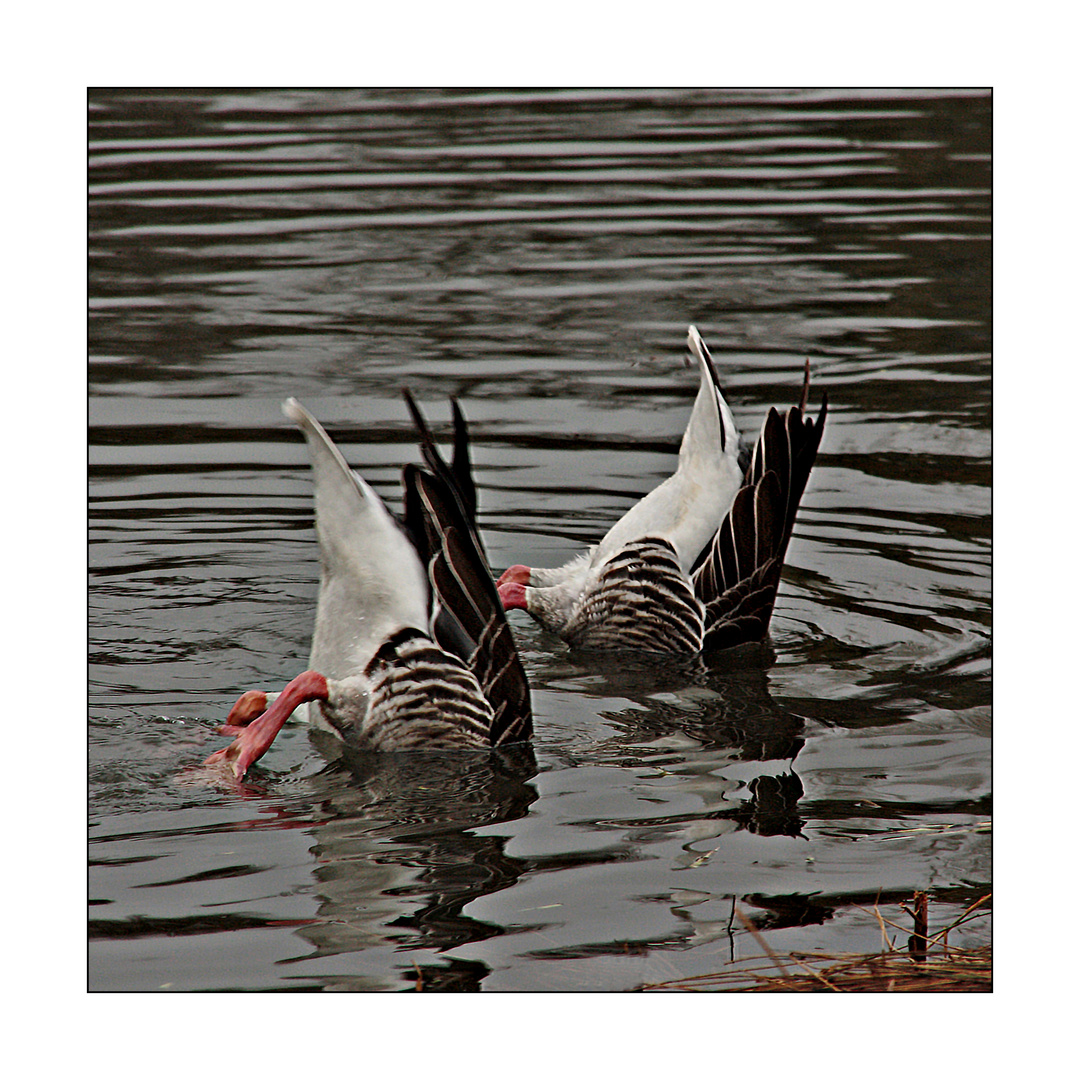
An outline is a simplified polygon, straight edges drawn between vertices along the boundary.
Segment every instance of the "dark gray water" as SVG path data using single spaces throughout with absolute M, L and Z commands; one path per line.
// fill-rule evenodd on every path
M 90 985 L 92 989 L 621 989 L 718 970 L 762 952 L 732 910 L 735 903 L 774 950 L 873 951 L 883 943 L 874 908 L 908 925 L 897 904 L 927 888 L 933 930 L 990 891 L 991 99 L 977 92 L 335 92 L 92 92 L 90 106 Z M 445 434 L 448 394 L 459 395 L 471 420 L 484 535 L 493 564 L 556 565 L 599 536 L 634 500 L 670 473 L 698 380 L 682 361 L 688 322 L 708 340 L 738 422 L 753 436 L 768 406 L 794 402 L 805 356 L 813 366 L 812 408 L 828 389 L 830 421 L 796 528 L 773 626 L 773 663 L 748 657 L 708 672 L 581 661 L 518 612 L 511 618 L 534 690 L 535 757 L 502 764 L 407 755 L 336 763 L 302 729 L 287 729 L 241 787 L 210 784 L 196 765 L 224 742 L 213 730 L 242 689 L 278 687 L 306 666 L 318 575 L 306 450 L 279 407 L 293 394 L 326 423 L 354 466 L 396 507 L 400 465 L 419 458 L 399 389 L 409 385 Z M 949 936 L 959 946 L 989 940 L 988 915 Z

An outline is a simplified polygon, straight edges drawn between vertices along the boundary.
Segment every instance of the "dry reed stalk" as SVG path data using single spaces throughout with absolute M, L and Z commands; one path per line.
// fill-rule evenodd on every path
M 791 955 L 790 960 L 809 970 L 807 974 L 774 974 L 772 961 L 767 967 L 749 968 L 642 985 L 637 990 L 659 990 L 739 992 L 990 992 L 992 988 L 992 953 L 990 945 L 974 949 L 951 950 L 948 958 L 929 957 L 917 962 L 905 951 L 874 954 L 821 954 L 814 957 L 813 962 L 826 965 L 819 970 L 809 968 L 806 962 Z
M 952 923 L 932 936 L 928 934 L 926 893 L 915 893 L 914 911 L 900 905 L 913 919 L 916 927 L 907 949 L 898 949 L 887 939 L 886 924 L 904 930 L 902 926 L 882 917 L 876 901 L 873 910 L 889 948 L 883 952 L 863 954 L 823 954 L 791 953 L 782 959 L 772 950 L 756 927 L 736 906 L 735 913 L 765 955 L 759 959 L 768 960 L 768 965 L 742 966 L 735 970 L 647 984 L 635 988 L 642 991 L 651 990 L 770 992 L 990 992 L 992 988 L 992 946 L 969 949 L 947 948 L 948 932 L 984 913 L 978 910 L 992 898 L 989 893 L 967 907 Z M 789 973 L 785 961 L 806 973 Z M 930 952 L 936 946 L 942 947 L 942 954 Z

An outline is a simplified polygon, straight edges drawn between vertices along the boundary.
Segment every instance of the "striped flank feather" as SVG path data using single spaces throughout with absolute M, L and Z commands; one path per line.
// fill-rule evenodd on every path
M 582 597 L 562 631 L 562 637 L 575 647 L 591 649 L 628 649 L 677 654 L 697 653 L 702 645 L 704 609 L 694 593 L 671 544 L 662 539 L 645 538 L 626 547 L 602 566 L 595 584 Z

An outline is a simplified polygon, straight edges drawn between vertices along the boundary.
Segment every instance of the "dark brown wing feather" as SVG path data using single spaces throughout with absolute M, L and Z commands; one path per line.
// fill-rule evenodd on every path
M 421 453 L 429 470 L 443 482 L 451 491 L 461 510 L 465 521 L 481 554 L 486 557 L 476 524 L 477 495 L 471 467 L 470 449 L 467 423 L 457 401 L 451 398 L 454 427 L 454 447 L 451 465 L 446 463 L 435 444 L 430 428 L 409 390 L 404 388 L 402 393 L 419 435 Z M 407 523 L 411 529 L 415 524 L 407 519 Z
M 781 573 L 796 514 L 820 444 L 827 412 L 827 396 L 823 394 L 821 409 L 815 421 L 804 416 L 809 386 L 809 365 L 807 361 L 800 403 L 782 416 L 774 407 L 767 415 L 740 490 L 703 561 L 692 574 L 696 595 L 706 605 L 705 649 L 724 648 L 766 638 Z
M 462 658 L 472 670 L 495 714 L 490 738 L 493 746 L 529 739 L 532 733 L 531 701 L 527 679 L 490 571 L 474 540 L 456 496 L 441 478 L 425 472 L 417 466 L 407 465 L 404 472 L 406 503 L 413 517 L 422 517 L 425 528 L 421 559 L 426 563 L 437 609 L 434 632 L 440 644 Z
M 476 531 L 477 496 L 472 471 L 470 446 L 467 423 L 456 398 L 450 398 L 454 425 L 454 449 L 451 467 L 464 503 L 467 519 L 471 527 Z

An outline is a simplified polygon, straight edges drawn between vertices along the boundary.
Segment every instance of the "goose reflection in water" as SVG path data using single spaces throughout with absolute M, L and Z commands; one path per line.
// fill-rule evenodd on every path
M 530 865 L 505 854 L 505 837 L 484 834 L 484 828 L 524 817 L 538 796 L 530 781 L 536 774 L 535 756 L 527 744 L 489 753 L 384 753 L 344 749 L 334 737 L 313 731 L 311 739 L 332 761 L 317 774 L 284 784 L 303 784 L 304 792 L 291 792 L 298 819 L 293 827 L 310 829 L 316 915 L 302 921 L 294 932 L 312 948 L 283 961 L 298 984 L 349 990 L 388 990 L 419 982 L 423 989 L 477 989 L 487 970 L 484 966 L 438 955 L 461 944 L 481 940 L 499 931 L 462 914 L 473 899 L 511 888 Z M 240 792 L 265 798 L 264 782 L 239 781 Z
M 630 703 L 624 709 L 601 709 L 598 714 L 618 729 L 617 735 L 590 749 L 591 755 L 615 755 L 623 762 L 631 752 L 642 752 L 640 763 L 683 778 L 683 791 L 697 794 L 708 809 L 694 820 L 701 840 L 704 821 L 715 821 L 720 832 L 737 826 L 762 835 L 799 836 L 804 823 L 797 811 L 804 789 L 793 765 L 804 744 L 805 718 L 780 706 L 769 693 L 767 670 L 773 659 L 771 647 L 755 643 L 723 652 L 723 668 L 697 657 L 658 668 L 651 660 L 573 652 L 531 674 L 534 687 L 573 680 L 576 692 L 601 699 L 623 698 Z M 662 824 L 656 819 L 649 819 L 649 828 Z M 738 779 L 725 776 L 725 772 L 738 773 Z

